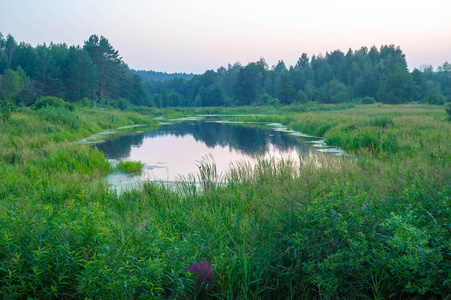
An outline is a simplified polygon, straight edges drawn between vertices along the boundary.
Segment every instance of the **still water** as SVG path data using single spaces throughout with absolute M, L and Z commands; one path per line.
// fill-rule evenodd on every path
M 320 152 L 327 152 L 342 153 L 339 149 L 327 147 L 322 140 L 289 130 L 277 124 L 262 124 L 251 126 L 245 126 L 244 124 L 193 120 L 177 123 L 161 125 L 157 128 L 146 130 L 136 133 L 117 137 L 96 145 L 111 161 L 126 160 L 138 160 L 146 164 L 141 174 L 126 177 L 122 174 L 113 174 L 107 179 L 115 186 L 132 182 L 148 180 L 170 183 L 183 180 L 189 176 L 198 174 L 198 165 L 208 157 L 214 160 L 218 174 L 224 174 L 230 169 L 231 163 L 244 162 L 256 163 L 258 158 L 282 158 L 298 161 L 301 154 Z

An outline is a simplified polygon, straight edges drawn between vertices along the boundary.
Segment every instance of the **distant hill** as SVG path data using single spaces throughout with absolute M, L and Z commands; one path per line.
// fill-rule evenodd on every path
M 133 70 L 132 68 L 131 72 L 138 75 L 142 80 L 147 81 L 162 81 L 171 80 L 177 78 L 181 78 L 187 80 L 191 80 L 195 75 L 196 74 L 190 73 L 191 74 L 183 73 L 173 73 L 159 72 L 148 70 L 150 71 L 138 70 Z

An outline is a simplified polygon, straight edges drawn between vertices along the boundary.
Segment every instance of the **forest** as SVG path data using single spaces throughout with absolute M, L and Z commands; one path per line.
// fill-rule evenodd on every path
M 271 68 L 263 58 L 244 66 L 238 62 L 197 75 L 180 73 L 172 74 L 150 71 L 132 71 L 105 37 L 93 35 L 80 46 L 69 46 L 65 43 L 33 46 L 25 42 L 18 43 L 11 34 L 4 37 L 0 32 L 0 96 L 2 100 L 18 105 L 32 106 L 40 96 L 55 96 L 70 102 L 97 103 L 123 109 L 131 105 L 157 107 L 194 107 L 256 105 L 285 105 L 312 101 L 319 103 L 335 103 L 351 102 L 365 104 L 377 102 L 389 104 L 400 104 L 410 102 L 421 102 L 431 104 L 442 104 L 451 101 L 451 65 L 448 61 L 436 68 L 426 64 L 419 70 L 409 71 L 405 56 L 400 48 L 392 45 L 365 47 L 354 51 L 350 49 L 345 53 L 339 50 L 310 56 L 303 52 L 294 66 L 286 66 L 282 59 Z

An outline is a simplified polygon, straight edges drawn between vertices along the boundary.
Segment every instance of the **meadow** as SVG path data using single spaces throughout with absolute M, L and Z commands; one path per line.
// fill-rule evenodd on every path
M 0 126 L 0 299 L 308 299 L 391 298 L 443 299 L 451 294 L 451 126 L 443 107 L 426 105 L 316 105 L 304 104 L 281 107 L 254 107 L 191 109 L 153 109 L 137 108 L 132 112 L 83 108 L 45 107 L 34 110 L 22 107 Z M 203 114 L 236 115 L 249 113 L 265 115 L 226 117 L 238 121 L 278 122 L 304 133 L 321 136 L 331 145 L 342 147 L 349 154 L 339 158 L 327 156 L 302 158 L 300 167 L 288 161 L 261 160 L 256 167 L 237 163 L 222 186 L 215 184 L 215 162 L 206 160 L 200 166 L 196 181 L 201 183 L 201 189 L 194 182 L 181 184 L 175 188 L 152 182 L 143 184 L 142 189 L 131 189 L 118 194 L 101 178 L 114 170 L 102 153 L 87 145 L 70 143 L 105 129 L 134 124 L 156 123 L 154 116 L 172 118 Z M 143 165 L 130 163 L 123 166 L 125 172 L 139 171 Z

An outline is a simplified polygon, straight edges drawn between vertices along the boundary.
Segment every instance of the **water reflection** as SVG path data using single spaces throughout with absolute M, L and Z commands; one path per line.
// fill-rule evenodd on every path
M 253 127 L 234 124 L 200 121 L 190 121 L 178 123 L 161 125 L 157 128 L 132 135 L 121 136 L 97 145 L 98 149 L 104 152 L 110 159 L 139 160 L 146 164 L 143 174 L 137 180 L 175 181 L 190 174 L 197 174 L 199 161 L 210 154 L 214 159 L 219 174 L 227 172 L 232 162 L 246 161 L 255 162 L 257 157 L 280 157 L 298 160 L 300 152 L 305 154 L 312 149 L 307 147 L 303 141 L 283 131 L 277 131 L 272 128 L 260 126 Z

